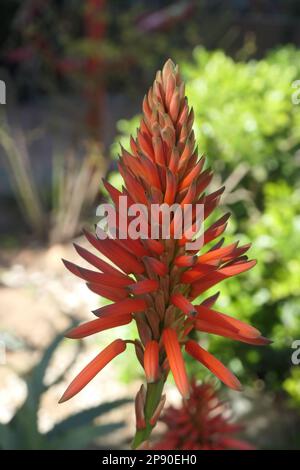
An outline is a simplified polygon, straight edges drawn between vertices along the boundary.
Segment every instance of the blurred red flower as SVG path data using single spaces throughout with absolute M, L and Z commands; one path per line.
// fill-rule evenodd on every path
M 159 450 L 251 450 L 255 448 L 250 444 L 235 437 L 235 434 L 242 430 L 243 426 L 229 422 L 229 418 L 226 416 L 229 409 L 227 404 L 220 401 L 214 388 L 211 383 L 197 384 L 192 380 L 190 398 L 187 400 L 183 400 L 180 408 L 168 407 L 165 411 L 161 420 L 168 427 L 161 438 L 152 449 Z

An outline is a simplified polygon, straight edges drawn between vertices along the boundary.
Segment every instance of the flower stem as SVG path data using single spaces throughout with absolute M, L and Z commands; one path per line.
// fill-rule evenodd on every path
M 136 430 L 136 433 L 132 443 L 132 449 L 137 449 L 144 441 L 148 440 L 155 425 L 153 426 L 149 423 L 161 399 L 163 389 L 165 380 L 165 376 L 162 379 L 154 383 L 148 383 L 147 386 L 146 398 L 144 411 L 146 424 L 145 428 Z

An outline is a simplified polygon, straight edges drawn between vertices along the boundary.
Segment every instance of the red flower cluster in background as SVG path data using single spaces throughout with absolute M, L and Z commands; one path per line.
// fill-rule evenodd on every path
M 198 384 L 192 380 L 190 397 L 187 401 L 183 400 L 180 408 L 169 407 L 165 411 L 161 420 L 168 427 L 160 440 L 152 449 L 159 450 L 252 450 L 255 448 L 248 443 L 235 437 L 235 434 L 242 430 L 243 426 L 236 424 L 230 423 L 226 415 L 226 411 L 228 411 L 228 405 L 220 401 L 212 385 L 208 383 Z

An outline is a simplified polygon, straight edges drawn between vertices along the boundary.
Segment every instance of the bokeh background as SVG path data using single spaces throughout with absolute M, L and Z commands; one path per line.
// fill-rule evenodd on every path
M 245 385 L 243 393 L 230 393 L 218 384 L 220 396 L 229 400 L 234 419 L 244 423 L 244 434 L 249 442 L 262 449 L 300 449 L 300 366 L 292 362 L 293 342 L 300 339 L 300 103 L 292 97 L 300 77 L 300 5 L 297 0 L 118 1 L 92 0 L 2 0 L 0 20 L 0 79 L 6 83 L 6 104 L 0 104 L 0 198 L 0 448 L 44 449 L 49 448 L 127 448 L 134 428 L 133 398 L 141 382 L 142 373 L 132 351 L 117 359 L 71 402 L 59 406 L 57 402 L 67 383 L 117 332 L 100 334 L 77 345 L 61 336 L 71 323 L 90 319 L 90 310 L 103 302 L 63 268 L 60 258 L 76 260 L 71 241 L 81 237 L 81 227 L 92 227 L 95 220 L 95 207 L 107 197 L 100 182 L 104 176 L 118 186 L 121 182 L 115 164 L 121 142 L 126 147 L 130 133 L 135 133 L 143 96 L 154 77 L 155 72 L 170 57 L 179 64 L 187 86 L 187 95 L 195 110 L 195 128 L 200 153 L 206 154 L 216 173 L 213 185 L 226 184 L 221 211 L 233 212 L 226 238 L 253 242 L 251 255 L 259 261 L 254 270 L 222 284 L 218 309 L 255 325 L 274 342 L 270 347 L 256 348 L 217 337 L 203 335 L 202 340 L 216 356 L 227 364 Z M 189 370 L 199 381 L 208 378 L 203 367 L 190 364 Z M 168 384 L 168 402 L 177 404 L 180 400 L 171 379 Z M 119 334 L 136 335 L 133 327 L 121 327 Z

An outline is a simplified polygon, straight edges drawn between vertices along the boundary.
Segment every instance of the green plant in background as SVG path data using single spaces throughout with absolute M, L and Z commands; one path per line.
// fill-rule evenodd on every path
M 300 139 L 300 110 L 292 105 L 291 98 L 293 91 L 292 82 L 300 76 L 300 51 L 290 47 L 280 49 L 268 55 L 261 61 L 235 62 L 221 51 L 209 52 L 198 46 L 194 52 L 194 62 L 183 64 L 183 72 L 187 80 L 187 95 L 194 104 L 197 136 L 200 148 L 212 159 L 217 158 L 224 175 L 229 174 L 239 162 L 246 162 L 250 167 L 252 184 L 256 183 L 256 188 L 263 182 L 282 175 L 291 178 L 295 178 L 294 171 L 296 164 L 295 155 Z
M 256 378 L 264 380 L 267 390 L 285 390 L 290 396 L 294 404 L 299 405 L 298 375 L 291 365 L 292 341 L 300 338 L 300 254 L 300 177 L 299 145 L 300 141 L 300 106 L 292 105 L 293 81 L 300 78 L 300 52 L 292 47 L 284 47 L 270 53 L 262 61 L 236 62 L 220 51 L 209 52 L 199 46 L 194 52 L 194 61 L 180 64 L 187 83 L 187 94 L 194 107 L 197 138 L 200 152 L 205 154 L 221 174 L 226 186 L 223 201 L 234 214 L 234 221 L 229 224 L 228 243 L 235 234 L 243 244 L 255 239 L 252 249 L 254 257 L 258 259 L 258 264 L 252 272 L 243 277 L 229 280 L 226 284 L 220 286 L 221 294 L 217 307 L 238 318 L 257 325 L 260 330 L 275 342 L 271 348 L 258 348 L 254 351 L 244 344 L 236 344 L 216 336 L 208 338 L 202 335 L 202 342 L 208 341 L 211 352 L 230 365 L 231 369 L 240 376 L 245 383 Z M 127 146 L 129 133 L 134 133 L 136 126 L 136 117 L 129 121 L 120 121 L 118 128 L 121 134 L 122 145 Z M 199 370 L 194 370 L 190 364 L 190 372 L 200 379 Z M 119 152 L 115 143 L 112 147 L 113 157 Z M 115 184 L 119 176 L 113 173 L 110 177 Z M 244 191 L 237 186 L 242 178 Z
M 128 399 L 122 399 L 111 402 L 106 402 L 92 408 L 77 413 L 59 422 L 49 431 L 45 433 L 40 432 L 38 426 L 38 415 L 41 401 L 43 394 L 49 390 L 54 385 L 59 384 L 64 378 L 65 373 L 72 364 L 67 364 L 67 366 L 51 384 L 45 384 L 45 376 L 52 358 L 58 347 L 64 338 L 64 332 L 54 338 L 51 344 L 45 350 L 41 359 L 38 363 L 28 374 L 26 378 L 27 390 L 27 397 L 22 406 L 18 409 L 10 422 L 6 425 L 0 424 L 0 449 L 7 450 L 18 449 L 31 449 L 35 450 L 42 449 L 83 449 L 90 445 L 98 439 L 123 427 L 125 423 L 122 421 L 98 425 L 94 423 L 95 420 L 125 404 L 131 401 Z M 75 361 L 81 345 L 79 344 L 75 353 L 72 363 L 76 362 Z
M 9 173 L 11 175 L 15 196 L 26 218 L 28 223 L 38 236 L 42 236 L 45 226 L 44 216 L 39 197 L 38 196 L 38 192 L 32 173 L 30 170 L 29 157 L 27 151 L 26 142 L 22 133 L 21 133 L 13 138 L 9 130 L 8 125 L 4 116 L 2 116 L 2 120 L 0 128 L 0 145 L 5 152 L 7 158 L 5 161 L 8 167 Z M 19 142 L 19 148 L 16 143 L 17 138 Z
M 102 147 L 92 140 L 86 143 L 83 156 L 79 156 L 77 151 L 72 150 L 61 153 L 53 152 L 51 159 L 51 184 L 50 195 L 38 185 L 34 165 L 29 156 L 30 150 L 27 137 L 20 129 L 14 132 L 8 123 L 5 115 L 2 114 L 0 124 L 0 146 L 4 151 L 4 158 L 12 186 L 24 220 L 37 238 L 46 240 L 51 243 L 55 243 L 67 241 L 77 235 L 85 219 L 86 214 L 97 197 L 99 184 L 106 171 L 107 162 L 103 156 Z
M 296 406 L 300 407 L 300 370 L 299 366 L 292 369 L 290 377 L 286 379 L 283 385 L 285 390 L 288 392 L 291 397 L 291 401 L 292 405 L 296 405 Z
M 264 184 L 263 191 L 264 210 L 258 216 L 251 218 L 247 224 L 243 224 L 246 229 L 246 237 L 243 241 L 255 240 L 253 247 L 253 255 L 259 261 L 257 266 L 253 272 L 248 274 L 247 279 L 235 279 L 221 286 L 223 309 L 230 305 L 230 313 L 241 319 L 255 322 L 274 342 L 272 350 L 257 349 L 253 352 L 243 345 L 233 345 L 228 342 L 216 337 L 210 343 L 211 350 L 219 354 L 221 358 L 238 357 L 231 364 L 233 370 L 245 376 L 245 381 L 251 379 L 249 371 L 255 376 L 264 380 L 269 388 L 281 390 L 283 381 L 289 376 L 292 365 L 291 360 L 292 351 L 291 346 L 294 339 L 300 338 L 300 288 L 299 284 L 300 274 L 300 256 L 299 245 L 300 223 L 300 191 L 293 188 L 283 181 L 278 182 Z M 231 226 L 231 231 L 236 233 L 237 227 Z

